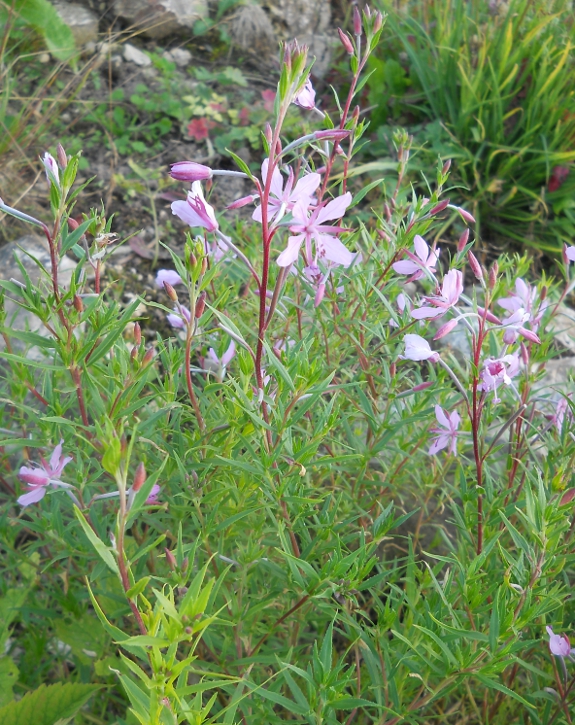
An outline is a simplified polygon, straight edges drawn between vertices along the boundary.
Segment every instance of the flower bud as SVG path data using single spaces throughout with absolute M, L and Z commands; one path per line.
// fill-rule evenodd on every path
M 442 174 L 444 175 L 448 173 L 450 169 L 452 161 L 450 160 L 452 159 L 448 159 L 444 164 L 442 168 Z
M 320 283 L 318 286 L 315 297 L 314 302 L 314 307 L 318 307 L 321 303 L 324 297 L 325 293 L 326 287 L 325 283 Z
M 453 318 L 440 327 L 433 339 L 435 341 L 440 339 L 447 335 L 450 332 L 457 326 L 458 322 L 457 318 Z
M 74 231 L 80 226 L 78 222 L 74 219 L 70 217 L 69 217 L 67 221 L 68 221 L 68 225 L 71 230 Z
M 164 280 L 164 285 L 163 285 L 166 292 L 169 297 L 173 302 L 177 302 L 178 301 L 178 297 L 176 292 L 174 288 L 169 282 L 165 281 Z
M 471 268 L 474 274 L 478 280 L 482 280 L 484 277 L 483 270 L 479 262 L 470 250 L 468 253 L 468 260 Z
M 206 292 L 202 291 L 198 298 L 196 302 L 194 315 L 196 319 L 201 318 L 205 308 L 206 296 Z
M 438 203 L 429 213 L 430 217 L 437 214 L 444 210 L 449 204 L 449 199 L 444 199 L 444 200 Z
M 138 349 L 140 349 L 135 345 L 134 345 L 131 350 L 130 356 L 132 361 L 134 361 L 136 358 L 138 353 Z
M 142 365 L 145 366 L 147 365 L 153 360 L 154 356 L 154 348 L 150 347 L 146 352 L 142 360 Z
M 340 40 L 344 48 L 349 55 L 354 55 L 354 50 L 353 45 L 348 35 L 340 28 L 338 28 L 338 32 Z
M 380 31 L 383 26 L 383 16 L 381 12 L 377 11 L 375 15 L 375 17 L 373 25 L 373 32 L 376 33 Z
M 189 563 L 189 559 L 186 555 L 183 560 L 182 562 L 181 571 L 185 573 L 188 567 Z
M 314 139 L 319 140 L 329 140 L 340 141 L 346 138 L 351 134 L 351 130 L 339 129 L 329 129 L 327 130 L 322 130 L 314 132 Z
M 139 346 L 141 343 L 142 336 L 141 335 L 141 328 L 139 322 L 135 322 L 134 327 L 134 332 L 133 330 L 135 343 Z
M 273 133 L 272 128 L 269 122 L 266 122 L 264 129 L 264 135 L 268 144 L 271 144 L 273 139 Z
M 541 288 L 540 295 L 540 301 L 542 302 L 546 299 L 548 291 L 548 287 L 545 285 Z
M 63 147 L 61 143 L 58 143 L 57 148 L 57 157 L 59 166 L 63 171 L 67 167 L 68 163 L 67 156 Z
M 237 209 L 242 207 L 253 202 L 259 196 L 255 195 L 249 195 L 236 200 L 227 206 L 226 209 L 231 210 Z
M 51 183 L 55 185 L 59 190 L 60 188 L 59 169 L 56 161 L 47 151 L 42 159 L 42 161 L 46 174 L 47 180 L 49 184 Z
M 476 222 L 475 218 L 468 212 L 464 209 L 460 207 L 457 207 L 457 210 L 466 223 L 475 224 Z
M 392 362 L 389 369 L 391 378 L 392 377 L 395 377 L 396 373 L 396 363 L 394 362 Z
M 357 36 L 361 36 L 362 32 L 362 23 L 361 14 L 359 9 L 357 5 L 355 5 L 353 11 L 353 18 L 354 34 Z
M 427 381 L 414 386 L 412 389 L 413 392 L 418 392 L 426 389 L 434 385 L 434 381 Z
M 74 297 L 73 302 L 75 310 L 79 313 L 82 313 L 84 309 L 84 306 L 81 298 L 76 294 Z
M 469 233 L 469 229 L 465 229 L 465 230 L 461 235 L 458 242 L 457 247 L 457 252 L 459 253 L 463 252 L 468 241 L 470 232 Z
M 207 257 L 203 257 L 201 265 L 201 275 L 202 277 L 205 273 L 207 269 L 208 265 L 208 261 Z
M 175 180 L 193 182 L 211 179 L 213 172 L 211 168 L 195 162 L 189 161 L 182 161 L 171 164 L 170 176 Z
M 135 492 L 139 491 L 145 482 L 146 478 L 146 471 L 143 462 L 140 462 L 136 470 L 132 487 L 132 491 Z
M 494 262 L 489 271 L 489 287 L 492 291 L 494 289 L 497 282 L 498 273 L 499 269 L 497 261 Z
M 175 558 L 172 552 L 167 548 L 164 549 L 165 552 L 166 558 L 168 565 L 172 571 L 176 569 L 177 563 Z
M 520 349 L 520 353 L 522 361 L 526 367 L 529 363 L 529 352 L 526 345 L 522 342 L 521 341 Z

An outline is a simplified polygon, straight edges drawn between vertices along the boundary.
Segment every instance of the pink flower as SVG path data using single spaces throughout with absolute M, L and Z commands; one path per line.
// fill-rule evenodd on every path
M 158 503 L 158 496 L 160 492 L 161 488 L 159 484 L 154 484 L 145 502 L 146 505 L 150 505 L 153 504 Z
M 276 91 L 269 89 L 267 89 L 261 92 L 261 96 L 264 103 L 264 108 L 267 112 L 272 113 L 274 109 L 275 100 L 276 96 Z
M 60 479 L 63 469 L 72 459 L 71 457 L 63 457 L 62 450 L 63 439 L 54 449 L 48 464 L 41 456 L 42 465 L 34 468 L 22 466 L 19 471 L 18 476 L 31 490 L 27 493 L 19 497 L 17 501 L 20 505 L 25 506 L 38 502 L 44 497 L 48 485 L 61 486 L 68 488 L 70 484 L 64 484 Z
M 421 307 L 411 311 L 411 316 L 416 319 L 421 319 L 439 317 L 443 315 L 452 307 L 456 305 L 463 290 L 463 276 L 460 270 L 450 270 L 444 278 L 440 295 L 423 298 L 429 303 L 436 307 Z
M 293 103 L 307 110 L 313 110 L 315 107 L 315 91 L 313 87 L 309 76 L 302 90 L 295 97 Z
M 170 176 L 176 180 L 191 182 L 205 180 L 212 178 L 212 169 L 204 165 L 190 161 L 182 161 L 171 164 Z
M 555 412 L 552 416 L 547 416 L 551 422 L 561 434 L 566 417 L 569 422 L 573 422 L 573 413 L 569 402 L 572 401 L 572 395 L 570 392 L 566 397 L 562 397 L 555 405 Z
M 191 227 L 203 227 L 209 232 L 213 232 L 219 228 L 215 216 L 213 207 L 207 203 L 204 197 L 200 181 L 194 181 L 186 201 L 178 201 L 172 202 L 171 206 L 173 214 L 176 215 Z
M 187 130 L 190 137 L 197 141 L 200 141 L 208 138 L 210 129 L 216 125 L 213 120 L 204 118 L 198 118 L 192 120 L 188 125 Z
M 501 321 L 501 325 L 506 328 L 503 335 L 503 341 L 508 345 L 515 343 L 519 335 L 521 335 L 528 340 L 537 344 L 541 343 L 540 339 L 536 333 L 532 330 L 525 328 L 522 324 L 529 321 L 529 314 L 523 308 L 519 308 L 506 318 Z
M 292 211 L 293 221 L 289 228 L 296 235 L 289 238 L 287 247 L 279 256 L 277 262 L 281 267 L 287 267 L 296 261 L 301 246 L 305 243 L 305 249 L 304 256 L 308 267 L 312 264 L 317 265 L 318 259 L 324 258 L 338 265 L 349 267 L 355 257 L 335 235 L 346 230 L 341 227 L 322 224 L 326 221 L 340 219 L 344 214 L 352 199 L 351 192 L 347 193 L 330 201 L 327 205 L 314 208 L 308 217 L 309 199 L 300 199 L 295 203 Z M 314 240 L 316 253 L 314 258 L 312 252 L 312 239 Z
M 227 350 L 222 354 L 221 359 L 217 354 L 213 348 L 209 349 L 206 357 L 203 362 L 203 368 L 214 373 L 218 381 L 221 382 L 225 376 L 227 367 L 237 352 L 234 340 L 232 340 L 229 345 Z
M 293 169 L 289 167 L 289 175 L 284 187 L 283 176 L 276 165 L 273 170 L 267 209 L 269 222 L 282 208 L 286 211 L 291 211 L 298 200 L 307 201 L 317 189 L 321 181 L 321 176 L 316 173 L 307 174 L 298 180 L 294 187 L 294 176 Z M 262 180 L 265 185 L 268 173 L 269 159 L 265 159 L 262 165 Z M 255 221 L 262 222 L 262 210 L 260 205 L 254 211 L 252 217 Z
M 161 490 L 161 486 L 158 484 L 154 484 L 144 504 L 145 505 L 153 505 L 158 503 L 158 496 Z M 129 487 L 126 492 L 128 510 L 131 509 L 137 492 L 133 487 Z M 105 494 L 94 498 L 102 499 L 100 498 L 111 498 L 119 495 L 118 491 L 111 494 Z
M 168 314 L 167 316 L 167 320 L 172 327 L 178 329 L 183 329 L 190 322 L 191 318 L 191 314 L 189 309 L 182 305 L 174 307 L 174 313 Z
M 399 357 L 402 359 L 408 359 L 414 361 L 419 361 L 428 360 L 431 362 L 437 362 L 440 357 L 438 353 L 431 350 L 429 343 L 423 338 L 416 334 L 406 334 L 404 338 L 405 348 L 405 355 Z
M 47 151 L 42 159 L 42 161 L 46 174 L 48 184 L 53 183 L 59 190 L 60 186 L 59 171 L 57 163 L 55 159 Z
M 419 234 L 414 237 L 414 244 L 415 254 L 405 249 L 405 251 L 410 260 L 400 260 L 392 265 L 393 269 L 400 274 L 412 275 L 409 281 L 413 281 L 425 277 L 425 270 L 428 270 L 431 274 L 435 274 L 435 267 L 440 251 L 439 249 L 430 249 L 426 242 Z
M 519 370 L 519 357 L 517 353 L 513 353 L 505 356 L 499 359 L 491 358 L 485 361 L 483 369 L 480 375 L 482 381 L 477 388 L 485 392 L 494 391 L 495 395 L 494 402 L 500 402 L 497 393 L 497 388 L 499 384 L 510 385 L 514 376 L 518 374 Z
M 569 262 L 571 262 L 575 261 L 575 246 L 569 246 L 569 248 L 566 244 L 564 247 L 564 254 L 568 261 Z
M 546 628 L 549 638 L 549 649 L 552 654 L 559 657 L 567 657 L 575 651 L 571 649 L 569 638 L 564 634 L 558 635 L 554 634 L 552 627 L 548 626 Z
M 442 409 L 440 405 L 435 405 L 435 413 L 439 426 L 431 429 L 433 433 L 439 434 L 434 440 L 429 450 L 430 455 L 436 454 L 441 450 L 449 446 L 449 454 L 457 455 L 456 446 L 459 425 L 461 420 L 459 414 L 455 411 L 450 414 Z
M 155 282 L 156 286 L 162 289 L 164 288 L 164 282 L 166 282 L 173 286 L 175 286 L 182 283 L 182 279 L 176 271 L 171 270 L 162 269 L 158 271 Z

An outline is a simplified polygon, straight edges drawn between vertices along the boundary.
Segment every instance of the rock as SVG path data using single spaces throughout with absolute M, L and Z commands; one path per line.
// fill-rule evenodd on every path
M 556 313 L 547 326 L 547 330 L 553 333 L 556 341 L 565 348 L 571 352 L 575 353 L 575 311 L 566 305 L 560 304 Z
M 260 61 L 268 61 L 277 57 L 279 45 L 271 22 L 265 11 L 257 5 L 241 6 L 230 19 L 230 34 L 233 44 L 245 51 L 258 57 Z
M 312 69 L 312 76 L 319 78 L 323 78 L 330 69 L 333 54 L 333 50 L 339 41 L 337 37 L 328 34 L 306 33 L 298 36 L 298 41 L 302 44 L 307 45 L 309 49 L 308 56 L 309 61 L 315 59 Z
M 146 67 L 152 65 L 152 60 L 147 54 L 131 44 L 126 43 L 124 47 L 123 56 L 127 62 L 131 62 L 141 67 Z
M 117 15 L 130 23 L 130 30 L 141 31 L 143 35 L 153 39 L 160 39 L 172 34 L 191 28 L 197 20 L 208 18 L 208 5 L 207 0 L 114 0 L 113 7 Z
M 98 17 L 90 10 L 78 4 L 66 2 L 59 0 L 53 3 L 56 10 L 62 19 L 68 26 L 72 32 L 77 46 L 82 47 L 89 43 L 95 43 L 98 37 L 99 23 Z
M 165 52 L 162 57 L 167 60 L 175 63 L 179 67 L 187 67 L 191 62 L 192 58 L 192 54 L 190 51 L 183 48 L 175 48 Z
M 51 267 L 49 252 L 46 241 L 35 235 L 26 235 L 15 241 L 0 247 L 0 279 L 5 280 L 13 279 L 23 283 L 24 278 L 20 269 L 14 258 L 15 254 L 25 269 L 33 284 L 40 286 L 46 286 L 50 284 L 34 260 L 38 260 L 48 271 Z M 5 326 L 9 329 L 22 331 L 26 330 L 34 332 L 48 338 L 50 334 L 37 317 L 20 307 L 7 292 L 4 305 L 6 316 Z M 65 256 L 60 262 L 58 282 L 63 288 L 70 284 L 71 278 L 77 263 Z M 30 344 L 13 337 L 8 334 L 13 350 L 24 350 Z M 28 352 L 28 358 L 37 359 L 43 357 L 39 347 L 33 347 Z M 6 347 L 4 341 L 0 336 L 0 351 Z
M 331 7 L 330 0 L 316 0 L 312 2 L 308 0 L 268 0 L 267 4 L 271 14 L 286 26 L 288 39 L 296 38 L 303 43 L 303 36 L 307 34 L 316 34 L 325 32 L 330 27 L 331 15 Z

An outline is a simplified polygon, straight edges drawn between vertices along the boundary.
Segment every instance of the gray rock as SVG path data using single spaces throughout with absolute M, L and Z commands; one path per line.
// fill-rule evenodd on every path
M 164 52 L 163 57 L 167 60 L 175 63 L 179 67 L 187 67 L 191 62 L 192 58 L 192 54 L 189 50 L 182 48 L 174 48 L 174 49 Z
M 556 341 L 560 343 L 565 348 L 571 352 L 575 353 L 575 311 L 566 305 L 561 303 L 556 313 L 550 321 L 547 327 L 548 331 L 553 332 Z
M 303 43 L 301 36 L 307 34 L 322 33 L 329 28 L 331 19 L 331 7 L 330 0 L 268 0 L 267 4 L 271 13 L 286 26 L 288 35 L 292 38 L 296 37 Z
M 45 240 L 34 235 L 26 235 L 15 241 L 0 247 L 0 280 L 14 280 L 23 283 L 24 277 L 14 257 L 18 258 L 34 285 L 48 287 L 49 282 L 34 259 L 41 263 L 48 272 L 51 268 L 49 251 Z M 5 326 L 9 329 L 35 332 L 45 337 L 49 337 L 50 333 L 43 325 L 38 318 L 22 308 L 16 301 L 6 294 L 4 306 L 6 317 Z M 65 256 L 60 262 L 58 281 L 61 286 L 65 287 L 69 285 L 77 263 Z M 24 350 L 29 344 L 13 337 L 9 339 L 13 350 Z M 41 351 L 37 348 L 32 348 L 27 355 L 32 359 L 37 359 L 41 357 Z M 0 336 L 0 350 L 5 349 L 5 341 Z
M 63 0 L 59 0 L 53 3 L 56 10 L 64 22 L 68 25 L 72 32 L 77 47 L 82 47 L 89 43 L 95 43 L 98 37 L 99 23 L 98 17 L 89 9 L 78 4 L 65 2 Z
M 124 46 L 123 55 L 124 59 L 128 62 L 131 62 L 141 67 L 146 67 L 152 65 L 152 61 L 148 54 L 127 42 Z
M 233 44 L 264 61 L 268 61 L 277 57 L 279 46 L 271 21 L 265 11 L 257 5 L 247 5 L 239 8 L 230 19 L 230 34 Z
M 307 45 L 309 49 L 308 56 L 310 61 L 315 58 L 312 70 L 312 75 L 322 79 L 330 68 L 334 48 L 339 41 L 337 36 L 321 33 L 306 33 L 297 36 L 301 44 Z
M 140 31 L 149 38 L 158 39 L 191 28 L 196 21 L 208 17 L 208 5 L 207 0 L 114 0 L 113 7 L 117 15 L 130 23 L 130 29 Z

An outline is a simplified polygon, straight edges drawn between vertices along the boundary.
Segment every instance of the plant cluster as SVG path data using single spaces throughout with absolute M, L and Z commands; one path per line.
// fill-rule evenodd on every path
M 105 263 L 119 242 L 103 212 L 93 210 L 78 221 L 83 188 L 73 189 L 80 155 L 44 155 L 53 219 L 49 224 L 0 200 L 0 210 L 38 228 L 46 237 L 52 262 L 35 285 L 22 266 L 22 280 L 0 280 L 1 292 L 41 321 L 45 334 L 13 329 L 5 313 L 0 321 L 5 346 L 0 417 L 4 498 L 0 534 L 5 565 L 0 610 L 10 614 L 2 631 L 0 671 L 9 673 L 1 722 L 31 723 L 38 702 L 62 702 L 57 717 L 69 717 L 91 696 L 90 710 L 80 710 L 76 722 L 158 725 L 302 722 L 313 725 L 451 722 L 570 723 L 575 677 L 570 643 L 575 439 L 572 399 L 540 385 L 541 372 L 555 351 L 548 323 L 575 285 L 570 273 L 575 247 L 566 247 L 561 282 L 525 280 L 529 261 L 503 257 L 487 271 L 472 253 L 474 216 L 443 197 L 451 165 L 440 163 L 424 197 L 407 184 L 412 138 L 398 130 L 396 181 L 390 194 L 380 179 L 352 194 L 348 183 L 365 126 L 355 101 L 365 84 L 364 70 L 382 32 L 383 15 L 366 9 L 353 15 L 353 32 L 339 32 L 352 71 L 348 96 L 335 99 L 336 115 L 321 109 L 321 128 L 291 139 L 283 124 L 293 103 L 318 116 L 305 46 L 285 45 L 272 122 L 263 127 L 265 157 L 257 174 L 231 152 L 237 170 L 217 169 L 189 160 L 172 164 L 171 178 L 191 184 L 185 198 L 172 202 L 171 211 L 188 229 L 183 252 L 156 275 L 173 336 L 146 340 L 136 318 L 139 299 L 124 307 L 115 300 Z M 248 178 L 253 191 L 230 206 L 253 206 L 252 223 L 230 227 L 210 203 L 208 189 L 229 174 Z M 432 240 L 454 214 L 459 240 L 452 258 Z M 369 227 L 353 218 L 357 205 L 376 188 L 381 193 Z M 61 285 L 58 261 L 69 253 L 79 262 L 68 286 Z M 112 687 L 120 681 L 125 698 Z
M 548 251 L 559 252 L 563 243 L 570 243 L 575 231 L 572 200 L 575 184 L 570 168 L 574 159 L 575 103 L 572 86 L 574 62 L 571 5 L 563 0 L 517 0 L 507 3 L 480 1 L 450 0 L 444 3 L 411 3 L 407 15 L 383 4 L 389 12 L 389 31 L 379 57 L 372 59 L 369 101 L 377 107 L 373 117 L 377 125 L 402 118 L 413 125 L 421 150 L 420 168 L 427 168 L 438 155 L 455 163 L 458 188 L 454 193 L 475 214 L 482 237 L 489 240 L 510 239 Z M 384 126 L 380 126 L 380 134 L 386 135 Z

